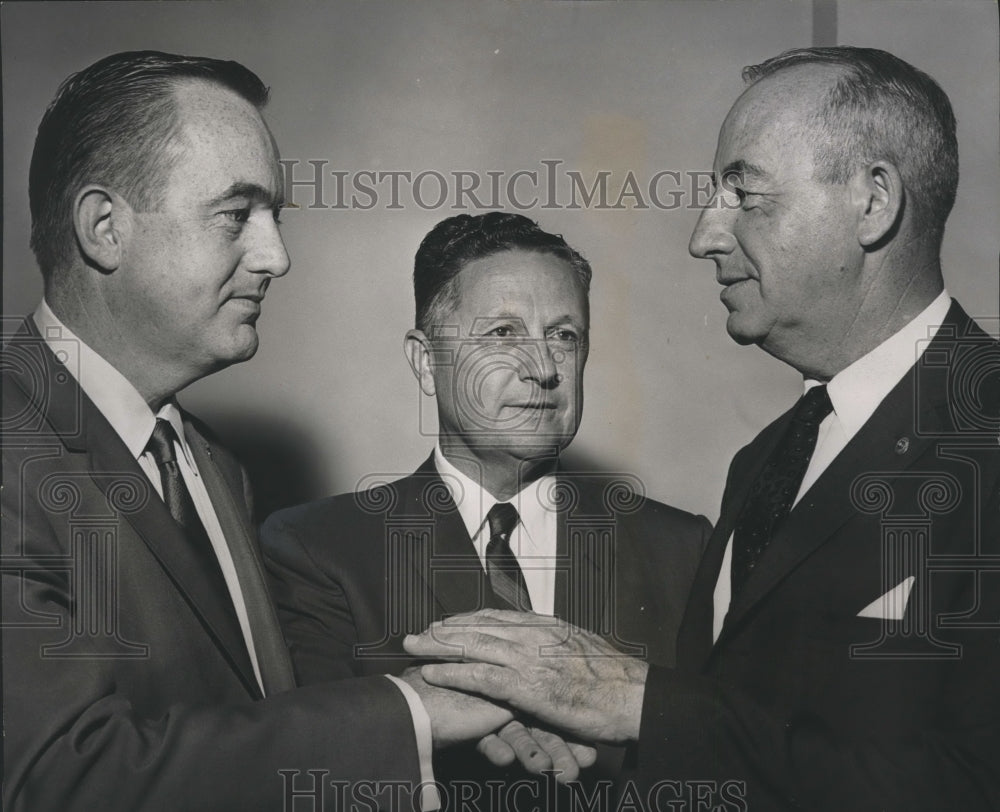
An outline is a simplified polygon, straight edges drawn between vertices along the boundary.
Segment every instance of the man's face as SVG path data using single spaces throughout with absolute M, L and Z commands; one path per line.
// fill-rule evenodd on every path
M 513 249 L 475 260 L 463 267 L 458 278 L 459 303 L 444 320 L 445 338 L 434 339 L 434 380 L 442 444 L 469 448 L 477 459 L 487 462 L 500 458 L 528 459 L 549 456 L 567 446 L 577 431 L 583 403 L 583 372 L 587 357 L 589 321 L 587 295 L 576 272 L 567 262 L 550 254 Z
M 121 265 L 109 278 L 108 306 L 123 338 L 137 355 L 173 374 L 196 378 L 233 363 L 249 359 L 259 346 L 255 326 L 270 279 L 288 272 L 289 262 L 277 225 L 281 186 L 276 150 L 270 134 L 256 109 L 231 91 L 203 81 L 188 81 L 178 86 L 176 95 L 181 126 L 172 148 L 179 150 L 179 158 L 169 175 L 157 211 L 131 213 L 131 226 L 125 239 Z
M 714 162 L 716 194 L 702 212 L 689 244 L 693 256 L 715 260 L 717 281 L 724 286 L 720 298 L 728 310 L 727 331 L 740 344 L 754 343 L 792 365 L 803 354 L 818 353 L 844 335 L 860 305 L 863 292 L 858 284 L 862 255 L 856 233 L 856 210 L 847 185 L 819 183 L 814 178 L 813 153 L 822 135 L 805 118 L 832 78 L 830 70 L 819 66 L 801 66 L 762 80 L 748 89 L 736 102 L 722 126 Z

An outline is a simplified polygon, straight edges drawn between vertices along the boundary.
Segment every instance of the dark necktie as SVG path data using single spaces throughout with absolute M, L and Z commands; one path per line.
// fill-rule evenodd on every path
M 190 547 L 202 569 L 215 583 L 215 587 L 222 590 L 219 594 L 225 597 L 226 603 L 231 606 L 230 595 L 217 556 L 180 471 L 174 450 L 174 441 L 176 434 L 170 422 L 162 418 L 158 418 L 146 448 L 154 459 L 160 472 L 164 501 L 171 515 L 183 530 L 190 543 Z
M 532 611 L 532 606 L 522 571 L 510 546 L 510 537 L 519 520 L 516 508 L 509 503 L 497 503 L 488 513 L 487 518 L 490 529 L 490 537 L 486 550 L 486 560 L 487 570 L 493 592 L 500 601 L 505 603 L 512 609 L 520 611 Z
M 174 451 L 175 432 L 168 420 L 158 418 L 147 447 L 160 472 L 165 503 L 172 517 L 182 528 L 201 570 L 213 582 L 213 590 L 224 602 L 235 629 L 240 625 L 228 586 L 225 581 L 218 558 L 184 481 Z M 265 696 L 294 687 L 294 679 L 284 642 L 278 630 L 278 624 L 259 567 L 250 550 L 243 545 L 229 545 L 252 634 Z
M 760 475 L 753 485 L 738 518 L 734 533 L 731 584 L 731 593 L 734 598 L 741 589 L 780 525 L 790 511 L 816 446 L 819 425 L 833 410 L 825 385 L 811 387 L 797 404 L 786 432 L 768 459 Z

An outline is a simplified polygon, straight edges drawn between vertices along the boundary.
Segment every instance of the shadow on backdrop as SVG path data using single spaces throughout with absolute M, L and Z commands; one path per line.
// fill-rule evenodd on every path
M 560 455 L 560 470 L 564 473 L 601 476 L 622 475 L 629 480 L 641 485 L 644 490 L 642 494 L 646 496 L 655 491 L 649 487 L 649 483 L 644 482 L 621 461 L 617 461 L 601 458 L 583 451 L 578 451 L 571 448 Z
M 255 509 L 255 521 L 259 524 L 276 510 L 316 499 L 328 495 L 323 492 L 324 474 L 322 461 L 315 438 L 301 428 L 277 417 L 237 415 L 223 410 L 216 411 L 200 407 L 197 413 L 247 470 L 254 491 Z

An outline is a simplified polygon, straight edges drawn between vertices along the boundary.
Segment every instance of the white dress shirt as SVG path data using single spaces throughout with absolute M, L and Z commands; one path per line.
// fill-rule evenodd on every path
M 890 392 L 917 362 L 945 319 L 952 300 L 946 290 L 942 291 L 927 307 L 902 329 L 834 376 L 826 385 L 833 408 L 832 413 L 820 424 L 815 448 L 793 505 L 797 503 L 868 420 Z M 731 572 L 733 535 L 729 538 L 713 598 L 713 640 L 717 640 L 731 601 Z M 815 379 L 804 381 L 804 391 L 820 384 Z
M 230 551 L 218 518 L 188 445 L 180 412 L 175 401 L 168 401 L 155 415 L 133 385 L 113 366 L 62 323 L 43 299 L 34 312 L 33 319 L 42 337 L 125 444 L 159 495 L 163 497 L 161 474 L 151 453 L 145 450 L 158 417 L 169 420 L 175 432 L 175 451 L 180 471 L 213 547 L 231 597 L 258 683 L 263 694 L 264 689 L 244 599 Z M 409 707 L 417 740 L 422 786 L 421 808 L 426 811 L 440 807 L 440 797 L 433 782 L 432 757 L 433 746 L 430 719 L 417 692 L 402 680 L 386 675 L 400 689 Z
M 554 615 L 558 516 L 553 499 L 556 476 L 546 475 L 528 484 L 508 501 L 518 510 L 519 521 L 508 540 L 524 576 L 533 611 L 539 614 Z M 485 570 L 486 566 L 486 547 L 491 536 L 486 515 L 500 501 L 453 465 L 445 456 L 438 444 L 434 454 L 434 462 L 456 505 Z
M 145 450 L 158 417 L 168 420 L 175 431 L 174 445 L 179 469 L 214 550 L 231 597 L 258 684 L 264 690 L 244 598 L 225 536 L 186 439 L 181 414 L 175 401 L 170 400 L 155 414 L 133 385 L 113 366 L 62 323 L 43 299 L 34 312 L 33 318 L 43 338 L 122 440 L 159 495 L 163 497 L 161 475 L 153 456 Z

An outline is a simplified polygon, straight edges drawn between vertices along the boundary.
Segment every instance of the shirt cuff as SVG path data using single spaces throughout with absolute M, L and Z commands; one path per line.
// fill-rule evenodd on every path
M 384 675 L 399 688 L 407 703 L 411 713 L 417 745 L 421 785 L 421 794 L 420 807 L 423 812 L 431 812 L 441 807 L 441 799 L 434 778 L 432 762 L 433 744 L 431 724 L 429 716 L 417 692 L 409 684 L 392 675 Z

